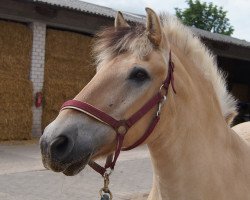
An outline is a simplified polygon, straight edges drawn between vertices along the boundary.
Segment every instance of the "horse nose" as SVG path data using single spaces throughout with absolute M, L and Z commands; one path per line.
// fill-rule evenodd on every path
M 51 157 L 53 160 L 62 161 L 69 156 L 72 151 L 74 144 L 73 140 L 69 137 L 65 135 L 61 135 L 53 139 L 51 143 L 50 144 L 50 153 Z

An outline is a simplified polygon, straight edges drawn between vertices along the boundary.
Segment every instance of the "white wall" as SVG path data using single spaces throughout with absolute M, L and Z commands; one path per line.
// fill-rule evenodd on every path
M 44 73 L 45 53 L 46 31 L 46 24 L 38 22 L 34 22 L 31 24 L 31 28 L 33 32 L 33 40 L 32 49 L 31 60 L 30 79 L 33 84 L 33 97 L 35 100 L 35 94 L 42 91 L 44 80 Z M 33 103 L 32 111 L 33 113 L 33 117 L 32 136 L 37 137 L 41 136 L 42 132 L 41 127 L 42 106 L 38 108 L 37 109 Z

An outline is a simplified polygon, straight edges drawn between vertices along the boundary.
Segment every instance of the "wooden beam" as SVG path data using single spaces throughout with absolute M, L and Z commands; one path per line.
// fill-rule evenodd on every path
M 12 20 L 29 23 L 35 21 L 45 22 L 48 26 L 67 29 L 75 31 L 78 31 L 90 34 L 94 34 L 100 27 L 107 26 L 113 24 L 113 19 L 107 17 L 95 15 L 73 10 L 69 10 L 64 8 L 60 8 L 52 6 L 45 4 L 40 4 L 32 2 L 27 2 L 11 0 L 0 0 L 0 18 L 5 19 Z
M 203 41 L 206 45 L 212 52 L 218 56 L 220 56 L 230 58 L 239 59 L 243 60 L 250 61 L 250 48 L 242 47 L 244 46 L 239 46 L 232 44 L 215 41 L 210 40 L 206 39 L 203 39 Z

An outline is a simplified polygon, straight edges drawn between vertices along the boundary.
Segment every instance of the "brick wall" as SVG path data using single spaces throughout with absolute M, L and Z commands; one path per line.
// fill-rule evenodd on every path
M 30 80 L 32 81 L 33 85 L 33 95 L 34 99 L 37 92 L 41 92 L 43 87 L 44 77 L 44 73 L 45 51 L 46 29 L 46 24 L 38 22 L 34 22 L 31 24 L 31 28 L 33 32 L 33 41 L 32 50 L 31 61 Z M 36 108 L 34 104 L 32 110 L 33 114 L 33 118 L 32 135 L 35 137 L 39 137 L 42 133 L 41 126 L 42 106 L 38 108 Z

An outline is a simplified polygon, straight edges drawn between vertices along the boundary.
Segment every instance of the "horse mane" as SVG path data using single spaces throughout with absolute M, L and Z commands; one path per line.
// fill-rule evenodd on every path
M 195 34 L 188 27 L 183 25 L 176 17 L 163 12 L 160 17 L 163 28 L 163 31 L 170 44 L 173 45 L 182 50 L 203 73 L 205 78 L 211 81 L 217 97 L 222 113 L 228 124 L 230 124 L 237 113 L 236 101 L 232 95 L 227 91 L 225 75 L 218 67 L 215 57 L 205 46 Z M 96 62 L 99 66 L 103 65 L 107 61 L 114 58 L 120 54 L 128 52 L 132 52 L 136 55 L 141 58 L 149 54 L 154 48 L 152 44 L 149 40 L 146 33 L 146 29 L 144 25 L 137 23 L 132 27 L 128 27 L 120 28 L 110 27 L 103 30 L 97 34 L 93 50 Z
M 177 46 L 178 48 L 183 50 L 184 54 L 188 56 L 192 61 L 203 73 L 206 78 L 211 81 L 220 105 L 221 110 L 224 117 L 228 122 L 230 124 L 234 117 L 236 116 L 237 112 L 236 100 L 234 98 L 227 90 L 226 81 L 226 77 L 225 73 L 218 68 L 215 56 L 210 52 L 200 40 L 199 37 L 194 34 L 188 27 L 183 25 L 175 16 L 171 16 L 166 13 L 162 13 L 161 18 L 164 32 L 168 39 L 171 44 Z

